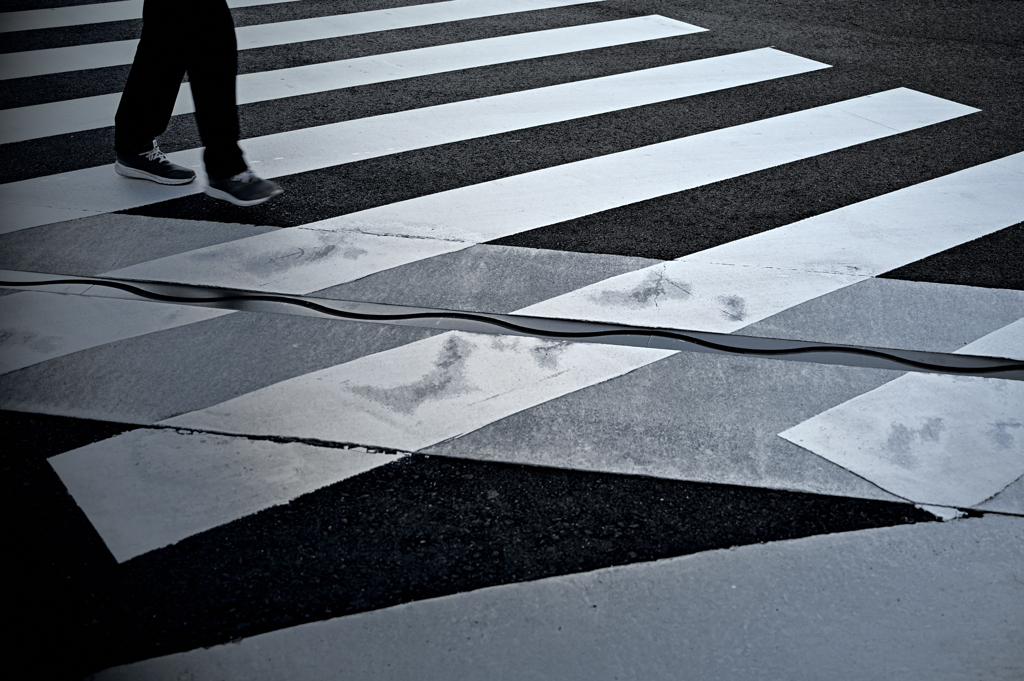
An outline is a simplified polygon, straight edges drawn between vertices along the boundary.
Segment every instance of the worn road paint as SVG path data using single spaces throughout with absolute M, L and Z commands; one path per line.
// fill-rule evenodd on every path
M 51 359 L 108 343 L 210 319 L 232 313 L 225 310 L 104 297 L 35 292 L 28 291 L 0 297 L 0 373 L 7 373 Z

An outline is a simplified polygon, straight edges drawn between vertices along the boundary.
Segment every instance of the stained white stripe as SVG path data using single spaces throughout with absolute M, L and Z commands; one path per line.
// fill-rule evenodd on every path
M 329 232 L 301 229 L 285 229 L 207 247 L 111 271 L 107 276 L 123 279 L 188 282 L 192 284 L 296 294 L 305 294 L 408 263 L 463 249 L 472 245 L 460 242 L 360 234 L 355 232 Z
M 575 5 L 604 0 L 449 0 L 443 2 L 242 27 L 236 29 L 238 49 L 242 50 L 318 40 L 513 13 Z M 4 54 L 0 55 L 0 79 L 9 79 L 129 64 L 133 61 L 138 39 Z
M 984 502 L 1024 474 L 1024 385 L 1021 381 L 928 374 L 908 374 L 784 431 L 780 436 L 850 470 L 886 490 L 915 502 L 965 508 Z M 1018 359 L 1024 359 L 1024 320 L 1017 321 L 964 347 L 959 354 L 1009 354 Z
M 675 353 L 668 351 L 607 345 L 552 342 L 533 338 L 478 335 L 450 332 L 278 383 L 209 408 L 168 419 L 165 425 L 238 433 L 304 437 L 414 451 L 479 428 L 498 419 L 596 383 L 608 380 Z
M 0 373 L 6 373 L 57 357 L 104 344 L 209 319 L 231 313 L 232 311 L 93 296 L 65 295 L 37 292 L 22 292 L 0 297 Z
M 362 449 L 332 449 L 296 443 L 279 443 L 199 433 L 139 429 L 50 458 L 49 462 L 119 563 L 276 505 L 285 504 L 302 495 L 394 461 L 396 456 L 369 453 Z
M 694 33 L 705 29 L 658 16 L 636 18 L 508 36 L 242 75 L 237 78 L 237 102 L 245 104 L 477 67 Z M 0 111 L 0 144 L 111 126 L 120 99 L 120 93 L 109 94 L 10 109 Z M 174 115 L 194 112 L 194 107 L 189 86 L 183 82 L 174 109 Z
M 0 13 L 0 33 L 91 24 L 138 19 L 142 18 L 144 0 L 123 0 L 119 2 L 111 2 L 33 10 Z M 297 0 L 226 0 L 230 9 L 291 2 Z
M 1020 154 L 984 164 L 665 263 L 608 279 L 518 311 L 522 314 L 660 327 L 732 332 L 811 299 L 1024 221 L 1024 174 L 1013 169 L 1024 157 Z
M 246 140 L 242 145 L 250 162 L 259 162 L 259 173 L 267 178 L 298 173 L 395 153 L 610 112 L 821 69 L 828 66 L 771 49 L 764 49 L 559 85 L 307 128 Z M 0 206 L 35 206 L 105 212 L 121 210 L 201 192 L 201 181 L 177 188 L 120 178 L 109 165 L 0 185 Z M 879 115 L 892 126 L 898 123 L 871 109 L 916 106 L 917 120 L 905 129 L 969 112 L 973 109 L 909 91 L 896 91 L 873 98 L 863 98 L 832 106 L 824 116 L 826 124 L 842 124 L 849 138 L 865 141 L 896 132 L 884 125 L 857 118 L 861 115 Z M 26 207 L 19 215 L 4 215 L 3 232 L 49 223 L 45 212 L 37 220 Z M 201 167 L 201 149 L 168 154 L 172 161 L 190 167 Z M 795 158 L 807 147 L 820 154 L 821 147 L 793 132 Z M 855 120 L 860 120 L 861 135 L 850 134 Z M 789 144 L 789 139 L 781 136 L 779 145 Z M 789 158 L 780 150 L 779 159 Z

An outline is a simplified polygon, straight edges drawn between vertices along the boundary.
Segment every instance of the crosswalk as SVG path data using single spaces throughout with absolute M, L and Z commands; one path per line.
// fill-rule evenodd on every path
M 317 96 L 361 96 L 366 87 L 444 89 L 450 79 L 529 70 L 546 59 L 572 70 L 616 49 L 665 61 L 531 87 L 357 117 L 339 109 L 314 126 L 294 120 L 240 142 L 253 169 L 287 187 L 284 198 L 248 213 L 212 205 L 202 196 L 201 148 L 168 150 L 170 159 L 199 171 L 201 181 L 177 188 L 130 180 L 71 154 L 51 171 L 0 184 L 0 410 L 46 415 L 70 430 L 92 420 L 117 425 L 121 434 L 52 451 L 48 465 L 120 570 L 160 569 L 273 521 L 280 532 L 299 531 L 289 509 L 339 496 L 376 504 L 423 484 L 429 466 L 466 465 L 464 475 L 530 476 L 563 470 L 596 489 L 623 489 L 638 475 L 650 486 L 707 484 L 724 494 L 736 486 L 782 519 L 806 499 L 824 499 L 858 519 L 877 514 L 877 526 L 990 512 L 1024 515 L 1024 291 L 885 278 L 891 272 L 1024 224 L 1024 153 L 1010 145 L 981 158 L 954 150 L 911 179 L 873 179 L 893 153 L 960 145 L 959 135 L 992 117 L 979 101 L 958 101 L 910 82 L 845 83 L 848 66 L 775 46 L 699 42 L 732 39 L 728 32 L 610 0 L 453 0 L 395 3 L 281 21 L 279 5 L 302 7 L 308 0 L 234 0 L 266 20 L 237 28 L 239 50 L 302 45 L 351 36 L 395 36 L 402 30 L 557 11 L 580 12 L 575 24 L 338 59 L 241 74 L 238 106 L 288 106 L 289 116 Z M 819 163 L 827 171 L 842 154 L 862 159 L 860 197 L 786 220 L 751 215 L 748 231 L 680 235 L 679 258 L 653 258 L 638 245 L 651 229 L 643 211 L 704 189 L 731 186 L 735 202 L 746 201 L 771 174 Z M 188 304 L 188 296 L 219 289 L 369 305 L 420 308 L 436 313 L 497 313 L 556 326 L 566 321 L 631 327 L 642 341 L 605 344 L 445 327 L 333 319 L 307 311 Z M 741 343 L 776 339 L 998 359 L 1015 368 L 997 378 L 897 371 L 854 362 L 793 361 L 664 347 L 643 333 L 651 329 L 717 333 Z M 428 597 L 410 587 L 403 595 L 359 598 L 307 615 L 297 604 L 275 604 L 277 615 L 233 631 L 103 646 L 88 671 Z M 101 92 L 0 111 L 0 144 L 44 145 L 77 133 L 108 134 L 120 94 Z M 30 91 L 34 78 L 130 64 L 136 39 L 0 53 L 0 78 Z M 0 36 L 140 19 L 142 2 L 132 0 L 4 13 Z M 379 195 L 384 176 L 348 187 L 339 173 L 401 167 L 408 159 L 408 192 L 397 200 Z M 30 285 L 84 277 L 138 283 L 185 295 L 172 305 L 86 283 Z M 496 559 L 495 575 L 480 582 L 461 577 L 433 596 L 584 570 L 518 573 Z M 473 170 L 489 144 L 514 150 L 522 137 L 527 168 Z M 651 559 L 628 550 L 586 565 L 644 566 Z M 748 543 L 867 527 L 823 524 L 817 529 L 736 541 Z M 598 129 L 592 147 L 570 148 L 558 131 Z M 601 231 L 567 228 L 590 220 L 638 248 L 605 247 Z M 397 525 L 446 502 L 430 495 L 392 520 Z M 733 125 L 715 125 L 716 112 L 743 106 L 756 113 Z M 187 82 L 174 109 L 180 126 L 194 110 Z M 416 183 L 424 171 L 459 178 L 438 190 Z M 366 194 L 357 209 L 338 208 L 330 197 L 350 191 Z M 806 102 L 779 107 L 772 92 L 808 92 Z M 573 236 L 558 250 L 541 245 L 553 229 Z M 227 590 L 224 603 L 247 613 L 243 591 Z M 332 588 L 317 582 L 301 598 L 319 598 Z M 689 116 L 702 122 L 694 132 L 675 132 Z M 286 211 L 291 228 L 277 229 L 273 211 Z M 359 565 L 353 588 L 372 591 Z M 504 498 L 504 489 L 485 490 L 484 504 Z M 425 550 L 429 537 L 392 553 Z M 128 679 L 132 666 L 98 676 Z

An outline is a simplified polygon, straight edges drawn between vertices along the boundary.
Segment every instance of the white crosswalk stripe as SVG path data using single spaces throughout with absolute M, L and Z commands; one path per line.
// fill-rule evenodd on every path
M 1024 221 L 1024 174 L 1016 170 L 1024 161 L 1024 154 L 1017 154 L 782 227 L 611 279 L 520 310 L 521 314 L 722 332 L 732 332 L 801 303 L 1001 229 Z
M 237 78 L 237 101 L 240 105 L 477 67 L 694 33 L 705 29 L 661 17 L 651 16 L 466 42 L 242 75 Z M 111 126 L 121 96 L 116 93 L 9 109 L 0 111 L 0 143 L 8 143 Z M 183 82 L 174 109 L 174 116 L 194 112 L 194 104 L 188 84 Z
M 482 2 L 475 0 L 447 0 L 443 2 L 397 8 L 242 27 L 236 29 L 238 49 L 245 50 L 334 38 L 505 14 L 602 1 L 598 0 L 489 0 Z M 130 64 L 134 58 L 138 39 L 0 54 L 0 80 L 28 77 Z
M 274 233 L 174 256 L 109 273 L 113 276 L 301 293 L 308 293 L 370 274 L 376 268 L 390 267 L 550 224 L 749 173 L 971 113 L 972 109 L 907 90 L 890 92 L 632 150 L 431 195 L 306 225 L 309 230 L 336 230 L 339 236 Z M 1020 175 L 1010 171 L 992 192 L 1008 203 L 1006 214 L 1019 214 L 1016 188 Z M 685 283 L 678 296 L 651 299 L 652 312 L 663 326 L 668 319 L 678 328 L 695 328 L 682 322 L 690 310 L 678 318 L 664 316 L 662 305 L 673 298 L 689 299 Z M 663 278 L 660 264 L 651 271 L 625 275 L 623 301 L 631 302 L 638 279 Z M 863 274 L 846 271 L 818 274 L 834 288 L 854 282 Z M 542 316 L 569 316 L 554 302 L 554 313 L 542 304 L 522 312 Z M 576 317 L 635 324 L 631 317 L 607 319 L 589 308 Z M 768 50 L 748 58 L 761 64 L 783 54 Z M 300 257 L 282 262 L 282 254 L 303 247 Z M 1001 215 L 988 231 L 1014 223 Z M 963 241 L 985 232 L 964 230 Z M 977 207 L 972 202 L 959 208 L 969 214 Z M 409 245 L 395 246 L 404 237 L 416 237 Z
M 822 64 L 769 49 L 695 61 L 581 81 L 289 131 L 246 140 L 241 144 L 250 163 L 260 163 L 260 174 L 270 178 L 324 168 L 392 154 L 642 106 L 825 68 Z M 62 216 L 54 211 L 112 212 L 202 192 L 201 183 L 173 187 L 136 183 L 127 186 L 107 165 L 0 185 L 0 206 L 5 212 L 5 232 L 57 221 Z M 924 108 L 917 115 L 904 110 L 896 115 L 907 119 L 906 129 L 970 112 L 969 108 L 926 97 L 915 102 Z M 860 135 L 853 133 L 847 138 L 856 143 L 891 134 L 897 129 L 857 118 L 857 113 L 844 114 L 849 124 L 860 121 Z M 187 167 L 201 168 L 201 148 L 168 154 L 169 160 Z M 855 110 L 866 107 L 863 102 L 852 104 Z M 59 198 L 53 195 L 54 186 L 61 188 Z M 866 105 L 868 115 L 873 115 L 871 104 Z M 886 121 L 899 126 L 903 121 Z M 837 111 L 832 116 L 845 117 Z
M 17 11 L 0 13 L 0 33 L 84 25 L 142 18 L 144 0 L 120 0 L 120 1 L 32 10 Z M 231 9 L 299 1 L 299 0 L 226 0 Z
M 0 408 L 134 424 L 135 430 L 51 457 L 49 463 L 118 562 L 153 556 L 217 528 L 226 531 L 254 516 L 384 466 L 429 456 L 765 489 L 851 499 L 931 505 L 950 518 L 969 508 L 1024 515 L 1024 468 L 1021 381 L 895 371 L 816 360 L 790 362 L 643 346 L 561 341 L 443 329 L 472 327 L 358 323 L 244 306 L 241 311 L 146 301 L 81 285 L 59 291 L 0 292 Z M 820 86 L 808 104 L 643 143 L 591 150 L 517 170 L 410 191 L 405 200 L 370 200 L 347 212 L 319 206 L 295 228 L 247 227 L 230 238 L 133 243 L 131 254 L 91 269 L 34 251 L 31 264 L 5 258 L 0 279 L 83 272 L 113 279 L 396 304 L 402 299 L 374 300 L 369 282 L 401 279 L 403 272 L 470 261 L 468 253 L 530 250 L 491 243 L 689 192 L 854 150 L 868 157 L 885 144 L 976 121 L 979 108 L 889 82 L 837 96 Z M 730 52 L 698 43 L 708 29 L 661 15 L 635 16 L 610 2 L 587 23 L 245 74 L 238 79 L 238 103 L 281 107 L 286 99 L 402 80 L 501 65 L 526 70 L 540 58 L 596 59 L 604 47 L 650 50 L 684 36 L 688 56 L 664 64 L 416 108 L 263 134 L 241 141 L 249 161 L 268 179 L 310 173 L 316 181 L 363 161 L 458 143 L 483 145 L 490 137 L 553 125 L 588 125 L 604 113 L 643 118 L 652 105 L 672 104 L 671 117 L 720 101 L 743 101 L 831 81 L 831 65 L 769 46 Z M 882 275 L 1024 222 L 1024 153 L 1014 153 L 885 190 L 788 223 L 658 263 L 645 254 L 574 278 L 568 273 L 539 295 L 501 310 L 516 316 L 734 334 L 829 296 L 881 282 Z M 104 166 L 67 165 L 0 185 L 0 244 L 27 250 L 37 229 L 89 245 L 76 229 L 120 211 L 176 216 L 176 209 L 213 232 L 220 224 L 187 206 L 203 188 L 202 149 L 185 149 L 168 156 L 200 172 L 200 182 L 177 188 L 123 179 Z M 240 51 L 596 3 L 602 0 L 447 0 L 238 28 Z M 49 149 L 57 135 L 110 128 L 120 94 L 99 94 L 0 111 L 0 143 Z M 0 79 L 13 79 L 130 64 L 137 40 L 0 54 Z M 1015 292 L 974 287 L 963 299 L 1003 306 L 940 352 L 1024 361 Z M 138 19 L 143 3 L 132 1 L 0 14 L 0 33 Z M 228 361 L 303 324 L 312 350 L 295 337 L 248 364 Z M 180 346 L 172 378 L 148 387 L 150 363 Z M 127 388 L 117 395 L 103 379 L 113 363 Z M 194 111 L 188 87 L 182 84 L 174 114 Z M 143 391 L 167 404 L 135 408 Z M 232 8 L 296 0 L 233 0 Z M 288 187 L 297 204 L 321 199 Z M 574 253 L 573 267 L 588 268 L 587 253 Z M 923 283 L 933 298 L 951 285 Z M 458 274 L 427 288 L 460 285 Z M 136 215 L 118 215 L 126 235 Z M 371 295 L 345 298 L 360 283 Z

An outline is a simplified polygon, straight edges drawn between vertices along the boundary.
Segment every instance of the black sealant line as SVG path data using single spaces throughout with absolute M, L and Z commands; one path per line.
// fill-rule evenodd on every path
M 187 296 L 152 291 L 136 284 L 114 280 L 83 278 L 63 278 L 34 281 L 0 281 L 0 287 L 17 288 L 36 286 L 75 285 L 100 286 L 123 291 L 140 297 L 163 302 L 193 304 L 266 302 L 294 306 L 337 318 L 373 322 L 394 322 L 424 320 L 457 320 L 477 323 L 528 336 L 569 340 L 590 340 L 606 338 L 646 336 L 688 343 L 705 349 L 732 354 L 760 357 L 787 357 L 813 354 L 834 353 L 880 360 L 920 371 L 962 375 L 988 375 L 1024 372 L 1024 362 L 1013 360 L 1007 361 L 981 357 L 941 354 L 944 364 L 902 356 L 896 352 L 864 347 L 829 344 L 795 344 L 791 341 L 716 334 L 714 341 L 696 334 L 664 329 L 637 327 L 615 327 L 594 323 L 522 317 L 512 321 L 504 315 L 439 310 L 393 313 L 344 311 L 306 298 L 284 294 L 268 294 L 180 285 L 163 285 L 168 288 L 207 291 L 229 291 L 212 295 Z M 744 347 L 743 343 L 752 340 L 761 345 L 774 345 L 782 347 Z M 563 330 L 542 327 L 563 324 Z M 565 327 L 577 329 L 590 326 L 594 330 L 569 330 Z M 1010 380 L 1024 377 L 1007 375 Z M 937 353 L 912 353 L 932 355 Z

